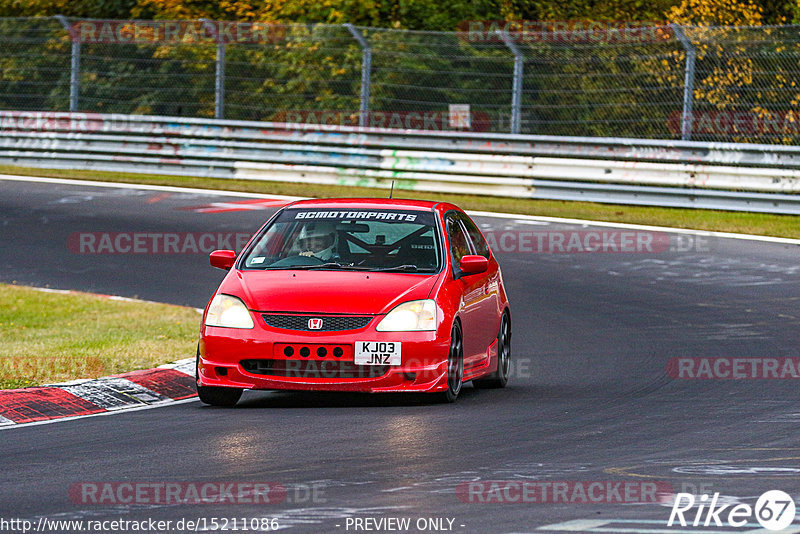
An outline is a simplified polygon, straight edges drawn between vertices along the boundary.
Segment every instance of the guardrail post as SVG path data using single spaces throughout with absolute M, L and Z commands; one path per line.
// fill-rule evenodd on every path
M 369 123 L 369 106 L 371 83 L 371 67 L 372 53 L 370 44 L 353 24 L 347 23 L 343 25 L 347 29 L 362 48 L 362 67 L 361 78 L 360 101 L 360 106 L 359 127 L 367 127 Z
M 521 112 L 521 108 L 523 81 L 524 56 L 520 50 L 505 30 L 496 30 L 498 34 L 514 56 L 514 66 L 512 88 L 512 99 L 511 122 L 510 133 L 515 134 L 520 133 Z
M 686 141 L 691 140 L 693 125 L 693 98 L 695 74 L 696 54 L 696 48 L 686 36 L 682 26 L 675 24 L 671 24 L 672 29 L 684 48 L 686 52 L 685 74 L 683 100 L 681 127 L 681 139 Z
M 68 21 L 66 17 L 62 15 L 56 15 L 55 17 L 69 34 L 72 43 L 71 50 L 70 83 L 69 112 L 77 112 L 79 103 L 79 89 L 80 65 L 81 45 L 80 40 L 73 35 Z
M 201 18 L 200 20 L 215 39 L 217 43 L 215 63 L 215 119 L 224 119 L 225 80 L 225 68 L 226 46 L 225 42 L 219 37 L 217 30 L 212 20 Z

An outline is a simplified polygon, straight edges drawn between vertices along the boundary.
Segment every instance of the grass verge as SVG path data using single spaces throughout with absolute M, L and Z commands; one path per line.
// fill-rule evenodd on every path
M 572 218 L 651 225 L 796 238 L 800 238 L 800 227 L 798 216 L 712 210 L 699 210 L 604 204 L 587 202 L 572 202 L 417 192 L 403 190 L 394 192 L 396 197 L 436 200 L 454 203 L 465 209 L 544 216 Z M 388 195 L 387 191 L 373 188 L 296 183 L 169 176 L 95 171 L 24 168 L 11 166 L 0 166 L 0 173 L 34 176 L 187 187 L 309 197 L 371 197 Z
M 51 293 L 14 285 L 0 284 L 0 340 L 0 390 L 59 382 L 82 378 L 92 378 L 152 367 L 194 355 L 200 316 L 194 309 L 164 304 L 119 301 L 83 293 Z

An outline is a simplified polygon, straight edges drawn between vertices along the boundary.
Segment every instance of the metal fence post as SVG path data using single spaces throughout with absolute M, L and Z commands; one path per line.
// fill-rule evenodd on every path
M 202 18 L 200 20 L 215 39 L 217 43 L 215 62 L 215 119 L 224 119 L 225 82 L 225 68 L 226 46 L 225 42 L 220 38 L 216 27 L 212 21 L 208 19 Z
M 215 93 L 215 118 L 220 119 L 224 118 L 225 83 L 225 66 L 226 44 L 219 41 L 217 45 L 216 60 Z
M 81 44 L 79 39 L 73 36 L 69 23 L 66 17 L 62 15 L 56 15 L 55 17 L 69 34 L 72 43 L 71 48 L 70 83 L 69 112 L 77 112 L 79 103 L 79 87 Z
M 512 99 L 511 122 L 510 133 L 515 134 L 520 133 L 521 112 L 521 108 L 523 81 L 524 56 L 505 30 L 496 30 L 498 34 L 514 56 L 514 67 L 512 89 Z
M 686 36 L 682 26 L 674 24 L 670 24 L 676 36 L 686 51 L 685 76 L 683 98 L 683 104 L 681 126 L 681 140 L 691 140 L 693 124 L 693 98 L 695 75 L 696 53 L 696 48 Z
M 369 123 L 369 107 L 371 79 L 371 67 L 372 53 L 370 45 L 358 29 L 356 29 L 352 24 L 348 23 L 344 25 L 354 38 L 358 42 L 362 49 L 362 63 L 361 82 L 359 127 L 367 127 Z

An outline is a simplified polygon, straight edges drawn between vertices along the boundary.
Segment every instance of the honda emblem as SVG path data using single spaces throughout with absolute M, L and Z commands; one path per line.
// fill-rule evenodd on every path
M 323 321 L 319 318 L 312 318 L 308 320 L 308 328 L 312 330 L 318 330 L 322 328 Z

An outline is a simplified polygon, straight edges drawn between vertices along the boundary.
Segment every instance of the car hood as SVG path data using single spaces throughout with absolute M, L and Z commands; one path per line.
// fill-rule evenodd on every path
M 255 311 L 359 314 L 384 314 L 403 301 L 427 299 L 439 275 L 419 275 L 404 273 L 384 273 L 286 270 L 276 271 L 236 271 L 230 272 L 221 285 L 219 292 L 238 296 L 243 299 L 248 308 Z

